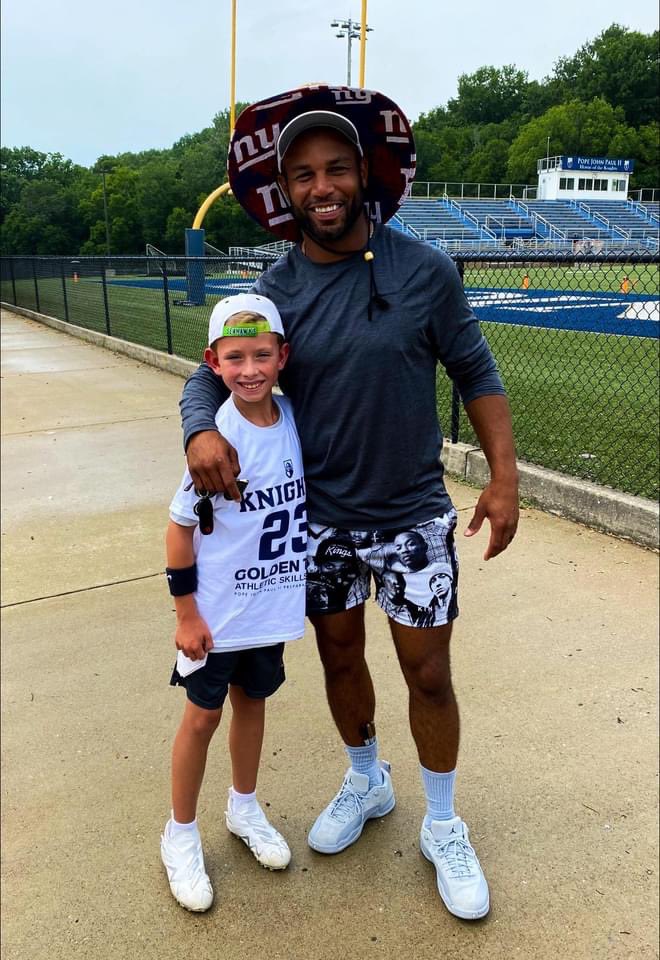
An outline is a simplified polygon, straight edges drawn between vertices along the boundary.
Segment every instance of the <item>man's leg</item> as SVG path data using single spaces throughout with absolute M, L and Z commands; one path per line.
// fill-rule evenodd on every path
M 351 766 L 337 795 L 320 815 L 311 830 L 308 839 L 310 846 L 322 853 L 338 853 L 359 838 L 366 820 L 386 815 L 395 805 L 388 764 L 379 764 L 377 740 L 372 734 L 375 709 L 375 697 L 372 682 L 364 654 L 365 648 L 364 605 L 360 604 L 340 613 L 310 616 L 315 630 L 320 657 L 324 668 L 326 691 L 330 709 L 351 761 Z
M 451 681 L 449 648 L 452 629 L 452 623 L 437 627 L 417 628 L 397 623 L 390 619 L 390 626 L 401 668 L 409 690 L 409 712 L 411 731 L 417 747 L 420 763 L 427 769 L 440 772 L 453 771 L 456 766 L 459 742 L 459 712 Z
M 469 842 L 468 828 L 454 812 L 454 781 L 459 742 L 459 714 L 451 680 L 449 648 L 452 624 L 428 628 L 416 628 L 396 623 L 390 619 L 390 626 L 400 664 L 409 690 L 409 711 L 411 730 L 417 747 L 427 802 L 427 811 L 420 834 L 420 849 L 436 868 L 438 889 L 445 905 L 455 915 L 465 919 L 475 919 L 485 916 L 490 908 L 488 887 L 476 855 Z
M 309 617 L 315 629 L 319 654 L 324 668 L 327 699 L 335 724 L 345 744 L 354 747 L 362 746 L 365 738 L 361 730 L 365 724 L 373 722 L 375 710 L 375 697 L 372 681 L 365 658 L 364 603 L 339 613 Z

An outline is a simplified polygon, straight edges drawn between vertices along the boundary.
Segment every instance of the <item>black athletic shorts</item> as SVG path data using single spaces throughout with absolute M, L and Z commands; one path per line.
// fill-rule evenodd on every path
M 205 666 L 182 678 L 175 667 L 170 682 L 173 686 L 180 685 L 186 688 L 187 698 L 201 708 L 212 710 L 222 708 L 230 684 L 241 687 L 247 696 L 254 699 L 264 699 L 275 693 L 285 680 L 283 658 L 284 643 L 237 651 L 209 653 Z

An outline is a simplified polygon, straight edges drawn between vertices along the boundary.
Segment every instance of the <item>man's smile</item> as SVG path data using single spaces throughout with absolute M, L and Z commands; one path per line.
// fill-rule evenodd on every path
M 325 216 L 334 214 L 340 210 L 343 205 L 338 202 L 331 203 L 310 205 L 309 210 L 316 215 L 321 216 Z

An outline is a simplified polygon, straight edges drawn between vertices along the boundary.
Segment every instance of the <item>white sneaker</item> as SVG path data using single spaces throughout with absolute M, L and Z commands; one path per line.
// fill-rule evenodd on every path
M 452 914 L 463 919 L 477 919 L 485 916 L 489 910 L 489 894 L 488 885 L 476 854 L 469 842 L 469 832 L 466 824 L 458 817 L 444 821 L 432 821 L 429 827 L 422 825 L 420 837 L 420 848 L 425 857 L 435 865 L 438 890 L 445 905 Z
M 330 803 L 321 813 L 308 834 L 308 844 L 316 851 L 327 854 L 334 854 L 343 850 L 358 839 L 367 820 L 385 816 L 395 807 L 395 799 L 390 774 L 390 765 L 385 761 L 380 761 L 384 782 L 369 789 L 369 777 L 349 769 L 339 791 Z
M 161 837 L 161 858 L 166 869 L 172 894 L 181 905 L 190 911 L 201 912 L 208 910 L 213 901 L 213 890 L 205 869 L 200 835 L 198 829 L 171 832 L 171 820 L 168 821 Z
M 281 870 L 287 867 L 291 859 L 291 853 L 287 843 L 280 833 L 271 825 L 259 804 L 255 801 L 246 812 L 233 809 L 230 790 L 230 796 L 225 816 L 228 830 L 244 841 L 260 864 L 271 870 Z

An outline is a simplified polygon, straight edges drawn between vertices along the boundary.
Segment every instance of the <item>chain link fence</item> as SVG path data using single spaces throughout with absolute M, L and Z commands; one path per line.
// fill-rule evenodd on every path
M 519 458 L 635 495 L 658 499 L 658 391 L 658 300 L 659 260 L 657 254 L 555 255 L 544 252 L 535 257 L 483 252 L 455 256 L 468 296 L 496 358 L 510 398 Z M 246 258 L 111 257 L 105 258 L 4 257 L 0 259 L 0 297 L 4 303 L 18 305 L 94 330 L 196 361 L 202 357 L 210 311 L 219 298 L 248 289 L 273 260 L 253 256 Z M 440 367 L 438 375 L 438 411 L 444 434 L 454 439 L 478 445 L 455 391 Z

